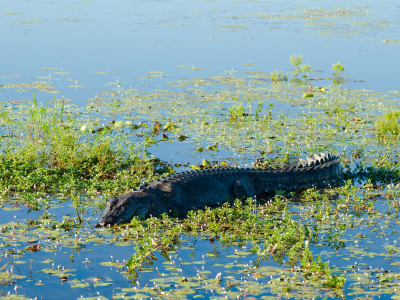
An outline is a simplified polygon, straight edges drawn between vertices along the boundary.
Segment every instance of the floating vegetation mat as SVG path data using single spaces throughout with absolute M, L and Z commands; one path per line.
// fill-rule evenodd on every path
M 261 204 L 249 201 L 246 206 L 237 202 L 233 205 L 191 214 L 187 219 L 180 221 L 165 216 L 161 219 L 152 218 L 142 222 L 135 220 L 130 226 L 93 230 L 86 224 L 79 224 L 75 216 L 64 216 L 65 210 L 57 215 L 58 207 L 49 207 L 48 211 L 34 219 L 20 222 L 18 216 L 12 221 L 2 224 L 1 241 L 3 256 L 2 260 L 1 281 L 3 290 L 12 292 L 9 297 L 21 292 L 32 297 L 39 294 L 46 295 L 55 287 L 69 298 L 84 295 L 86 299 L 93 297 L 102 299 L 165 298 L 247 298 L 252 297 L 266 299 L 275 297 L 308 299 L 325 298 L 363 298 L 397 294 L 400 250 L 397 245 L 398 233 L 398 188 L 391 188 L 384 191 L 379 187 L 367 185 L 362 188 L 353 187 L 350 182 L 342 188 L 326 192 L 310 190 L 288 202 L 281 196 L 276 196 L 274 201 Z M 3 209 L 11 208 L 16 206 L 8 203 Z
M 57 298 L 107 299 L 238 298 L 348 299 L 386 297 L 398 298 L 400 254 L 398 218 L 399 203 L 398 108 L 399 91 L 379 93 L 368 90 L 346 88 L 347 77 L 340 74 L 345 67 L 335 63 L 335 74 L 328 78 L 316 77 L 310 65 L 300 65 L 300 55 L 292 58 L 297 65 L 293 72 L 227 72 L 212 77 L 168 81 L 163 88 L 148 92 L 121 82 L 105 82 L 103 89 L 82 108 L 76 108 L 70 100 L 52 96 L 47 102 L 39 102 L 43 96 L 56 90 L 51 83 L 60 74 L 50 75 L 49 83 L 5 84 L 2 89 L 37 91 L 34 100 L 1 101 L 1 110 L 0 205 L 3 211 L 0 229 L 0 282 L 3 299 L 23 299 L 58 294 Z M 225 204 L 221 207 L 190 213 L 186 219 L 176 219 L 173 215 L 143 220 L 135 219 L 123 226 L 92 229 L 110 196 L 126 192 L 140 184 L 181 170 L 207 168 L 218 165 L 247 166 L 262 157 L 267 166 L 275 166 L 297 158 L 322 151 L 332 151 L 341 156 L 346 180 L 341 187 L 324 190 L 269 191 L 264 198 Z M 153 71 L 148 76 L 155 80 L 166 80 L 168 74 Z M 185 162 L 181 147 L 192 162 Z

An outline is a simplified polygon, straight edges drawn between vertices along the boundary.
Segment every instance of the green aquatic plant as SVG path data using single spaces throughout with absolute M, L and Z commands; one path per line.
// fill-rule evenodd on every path
M 299 66 L 299 69 L 302 74 L 303 72 L 307 75 L 304 75 L 304 77 L 308 77 L 308 73 L 309 73 L 311 69 L 311 65 L 307 64 L 303 64 Z
M 270 74 L 271 81 L 275 82 L 282 81 L 286 81 L 288 80 L 288 76 L 281 70 L 273 70 L 275 71 L 271 71 L 271 76 Z
M 285 197 L 277 195 L 271 204 L 258 207 L 253 199 L 247 199 L 245 205 L 237 199 L 231 206 L 228 202 L 219 207 L 189 212 L 187 218 L 180 222 L 165 214 L 159 219 L 153 217 L 141 222 L 135 217 L 130 224 L 143 229 L 143 239 L 141 239 L 140 246 L 135 247 L 135 252 L 127 264 L 128 268 L 132 270 L 139 268 L 144 264 L 151 262 L 154 256 L 154 252 L 159 250 L 170 251 L 178 244 L 180 234 L 189 233 L 197 235 L 209 235 L 214 240 L 219 240 L 222 245 L 227 246 L 238 241 L 248 241 L 257 242 L 261 237 L 264 241 L 264 247 L 257 245 L 251 251 L 256 254 L 260 260 L 267 259 L 270 255 L 281 264 L 287 254 L 293 264 L 306 257 L 307 265 L 304 260 L 304 267 L 311 271 L 320 270 L 324 275 L 330 274 L 330 270 L 326 263 L 323 263 L 320 257 L 314 258 L 307 246 L 303 247 L 304 241 L 311 238 L 311 230 L 306 226 L 298 223 L 292 219 L 285 203 Z M 156 231 L 160 237 L 157 241 L 153 237 Z
M 10 286 L 18 282 L 18 279 L 21 279 L 15 274 L 11 273 L 7 270 L 3 270 L 10 266 L 13 266 L 13 264 L 9 262 L 0 267 L 0 286 L 2 290 L 5 287 Z
M 297 71 L 298 74 L 300 71 L 299 65 L 302 63 L 303 59 L 303 55 L 297 54 L 295 54 L 290 57 L 290 63 L 294 66 Z
M 328 266 L 329 262 L 322 262 L 322 258 L 318 255 L 314 257 L 311 251 L 308 246 L 308 242 L 306 242 L 300 260 L 302 266 L 301 266 L 304 273 L 307 273 L 311 275 L 311 274 L 320 278 L 321 279 L 330 276 L 331 270 Z
M 332 67 L 332 71 L 336 72 L 334 74 L 334 75 L 339 76 L 339 75 L 343 70 L 344 72 L 345 66 L 346 65 L 341 65 L 340 62 L 336 62 L 338 63 L 334 63 Z
M 259 102 L 258 107 L 256 111 L 256 114 L 254 115 L 258 116 L 260 116 L 258 115 L 262 112 L 263 106 L 263 105 L 264 104 L 260 103 Z
M 98 137 L 92 141 L 85 141 L 69 132 L 52 139 L 45 139 L 43 143 L 27 143 L 16 149 L 6 148 L 0 158 L 0 190 L 2 194 L 15 193 L 23 191 L 57 191 L 70 192 L 75 189 L 92 193 L 117 189 L 122 191 L 138 184 L 140 179 L 136 177 L 140 172 L 147 178 L 154 173 L 154 166 L 149 162 L 144 161 L 131 150 L 114 149 L 110 140 L 104 137 Z M 117 184 L 116 178 L 122 180 L 121 184 Z
M 85 130 L 78 130 L 78 125 L 74 116 L 63 119 L 64 106 L 53 109 L 38 106 L 34 97 L 34 105 L 28 109 L 26 121 L 11 118 L 6 112 L 2 112 L 0 116 L 9 126 L 11 131 L 18 130 L 21 135 L 21 139 L 15 139 L 5 148 L 0 156 L 0 193 L 4 195 L 22 192 L 60 192 L 73 195 L 76 191 L 87 192 L 93 194 L 128 190 L 137 185 L 142 181 L 150 180 L 155 173 L 154 165 L 143 156 L 147 148 L 147 143 L 134 144 L 124 135 L 115 133 L 112 127 L 99 133 L 89 133 Z M 29 206 L 34 210 L 39 209 L 28 196 L 27 199 Z
M 302 85 L 303 83 L 303 81 L 299 78 L 297 77 L 299 76 L 294 76 L 290 78 L 290 83 L 292 83 L 298 85 Z
M 267 110 L 267 114 L 269 118 L 272 118 L 273 107 L 273 103 L 270 103 L 268 106 Z
M 330 288 L 342 288 L 346 281 L 346 279 L 345 275 L 341 274 L 342 275 L 337 275 L 333 274 L 333 275 L 327 278 L 325 283 L 323 284 L 326 286 Z
M 243 112 L 245 111 L 242 105 L 234 105 L 236 106 L 231 106 L 229 109 L 230 115 L 232 119 L 238 119 L 238 120 L 242 119 L 245 113 Z
M 400 132 L 400 111 L 390 111 L 382 116 L 378 117 L 375 123 L 376 128 L 378 136 L 379 135 L 383 135 L 387 134 L 398 135 Z

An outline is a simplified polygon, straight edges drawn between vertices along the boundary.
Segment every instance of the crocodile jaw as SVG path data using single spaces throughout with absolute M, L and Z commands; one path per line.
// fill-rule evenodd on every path
M 135 192 L 132 192 L 127 194 L 117 197 L 108 202 L 106 209 L 100 221 L 96 224 L 94 226 L 98 228 L 99 227 L 116 224 L 129 223 L 132 218 L 136 216 L 141 216 L 145 217 L 149 215 L 151 211 L 152 205 L 152 197 L 144 194 Z

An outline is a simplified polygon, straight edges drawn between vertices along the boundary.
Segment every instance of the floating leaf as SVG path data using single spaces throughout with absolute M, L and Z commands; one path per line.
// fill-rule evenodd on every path
M 47 259 L 43 261 L 40 262 L 45 263 L 51 263 L 55 261 L 51 259 Z
M 314 96 L 313 93 L 304 93 L 303 96 L 303 98 L 312 97 Z

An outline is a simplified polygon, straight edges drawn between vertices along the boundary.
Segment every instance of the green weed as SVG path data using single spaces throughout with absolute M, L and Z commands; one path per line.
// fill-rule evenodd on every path
M 258 255 L 258 260 L 264 260 L 271 256 L 281 264 L 286 254 L 294 264 L 301 259 L 305 268 L 311 272 L 317 271 L 326 276 L 330 274 L 330 270 L 326 263 L 322 262 L 320 257 L 313 257 L 307 246 L 303 247 L 304 241 L 311 238 L 311 231 L 307 226 L 299 224 L 292 219 L 282 196 L 276 196 L 274 201 L 268 205 L 258 207 L 253 199 L 248 199 L 245 205 L 237 199 L 232 205 L 228 203 L 214 209 L 208 208 L 197 211 L 190 211 L 186 219 L 178 221 L 164 214 L 161 218 L 150 218 L 142 222 L 135 218 L 131 222 L 135 228 L 141 228 L 143 236 L 140 240 L 140 246 L 135 247 L 135 252 L 127 264 L 128 268 L 132 270 L 152 261 L 153 253 L 158 250 L 169 251 L 179 244 L 179 236 L 184 233 L 190 233 L 210 236 L 210 241 L 218 240 L 222 245 L 226 246 L 239 241 L 251 241 L 258 244 L 259 239 L 263 239 L 264 248 L 254 244 L 252 252 Z M 156 242 L 154 238 L 155 232 L 159 238 Z
M 400 112 L 398 111 L 391 111 L 379 117 L 378 118 L 375 123 L 378 135 L 383 135 L 387 134 L 398 135 L 400 132 Z
M 299 66 L 299 69 L 302 74 L 303 72 L 306 73 L 305 77 L 308 77 L 308 73 L 309 73 L 311 69 L 311 65 L 307 64 L 303 64 Z
M 275 71 L 271 71 L 271 76 L 270 74 L 271 81 L 275 82 L 282 81 L 286 81 L 288 80 L 288 76 L 281 70 L 273 70 Z
M 342 275 L 332 275 L 332 276 L 327 278 L 326 283 L 325 281 L 324 285 L 331 288 L 342 288 L 346 281 L 345 275 L 341 274 Z
M 299 70 L 299 65 L 301 64 L 303 60 L 303 56 L 299 54 L 295 54 L 290 57 L 290 63 L 294 66 L 298 73 L 299 73 L 300 69 Z
M 334 63 L 332 67 L 332 71 L 336 72 L 334 74 L 334 75 L 339 76 L 339 75 L 343 70 L 344 72 L 345 66 L 346 65 L 341 65 L 339 61 L 338 63 Z
M 22 138 L 14 141 L 5 148 L 0 156 L 0 193 L 4 195 L 25 192 L 33 192 L 62 193 L 68 195 L 72 195 L 83 192 L 94 195 L 100 193 L 110 194 L 129 190 L 138 185 L 141 181 L 150 180 L 155 173 L 154 165 L 142 155 L 146 148 L 146 144 L 134 144 L 127 139 L 126 135 L 115 133 L 113 129 L 105 130 L 98 134 L 92 134 L 78 129 L 78 125 L 74 118 L 68 117 L 66 121 L 62 119 L 64 107 L 52 110 L 38 106 L 34 97 L 34 105 L 29 108 L 26 121 L 12 120 L 5 111 L 0 116 L 8 125 L 11 129 L 20 131 Z M 34 210 L 38 209 L 29 198 L 28 203 Z
M 237 105 L 229 108 L 230 115 L 232 119 L 238 119 L 238 120 L 242 119 L 244 115 L 244 111 L 245 111 L 242 105 Z
M 328 266 L 328 262 L 322 262 L 322 260 L 321 256 L 313 256 L 312 253 L 308 247 L 308 243 L 306 242 L 300 261 L 302 265 L 303 272 L 314 275 L 315 276 L 323 278 L 330 276 L 330 272 L 331 272 L 330 268 Z

